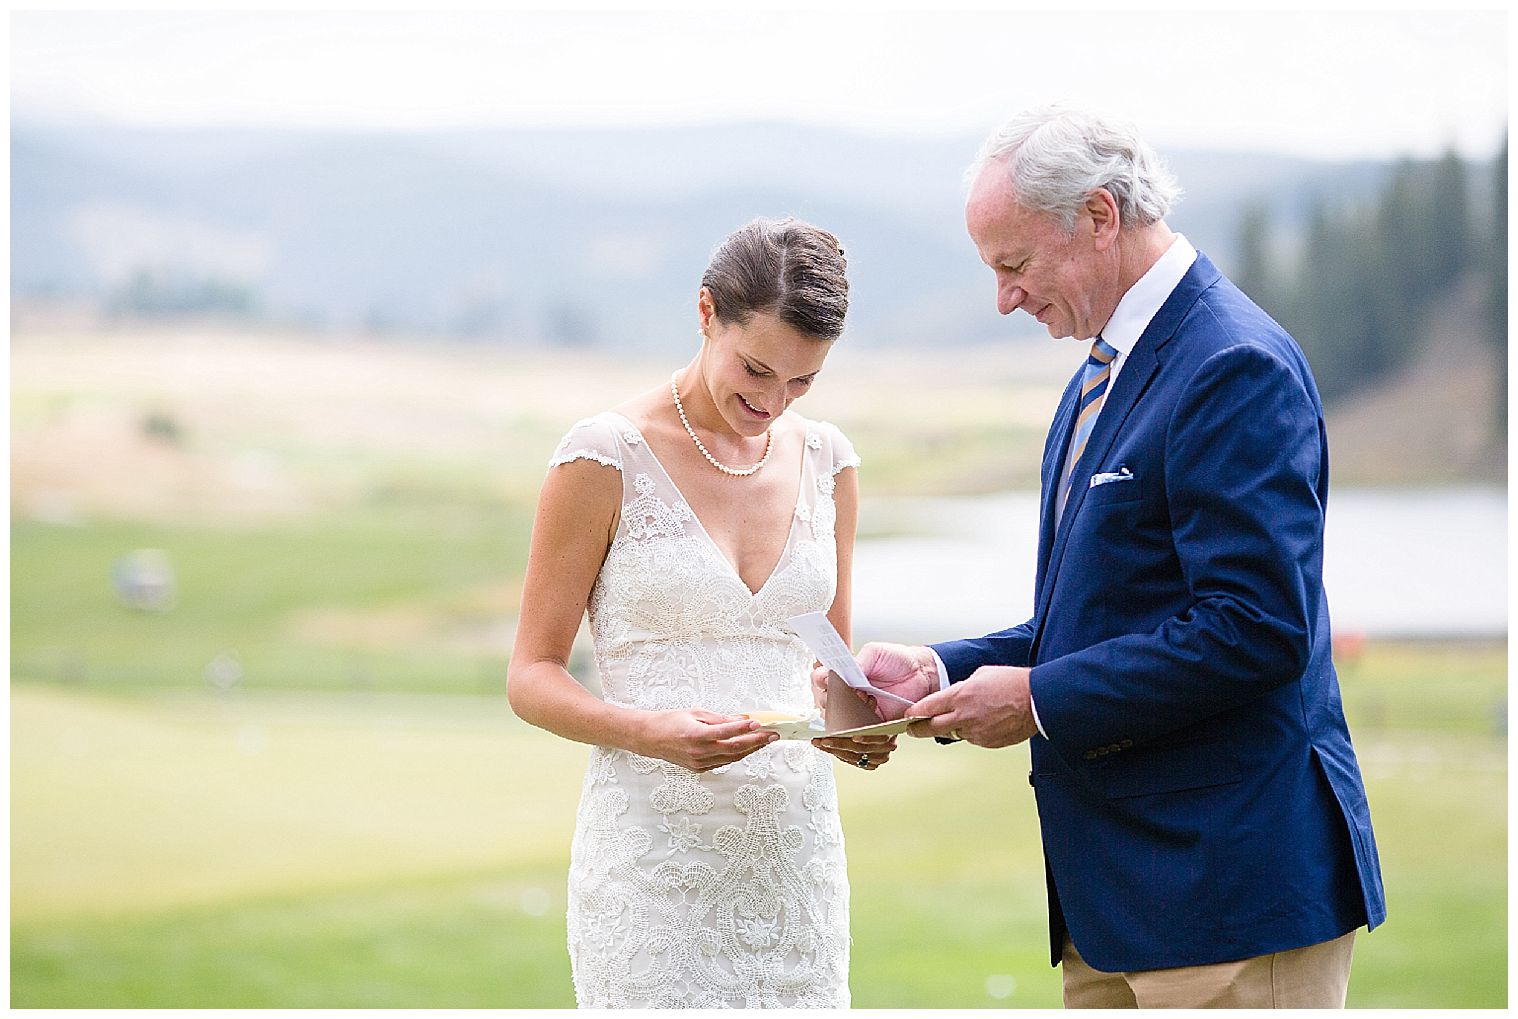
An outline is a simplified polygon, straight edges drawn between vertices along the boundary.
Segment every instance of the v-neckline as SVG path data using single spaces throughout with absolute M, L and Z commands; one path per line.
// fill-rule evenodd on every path
M 692 518 L 711 549 L 726 566 L 733 577 L 748 594 L 751 601 L 757 599 L 766 589 L 785 563 L 794 543 L 798 508 L 801 500 L 806 471 L 808 446 L 803 440 L 802 451 L 786 540 L 778 558 L 757 590 L 750 588 L 738 568 L 712 537 L 691 503 L 657 455 L 639 427 L 626 416 L 617 411 L 606 412 L 619 417 L 637 434 L 649 457 L 658 468 L 681 501 L 690 511 Z

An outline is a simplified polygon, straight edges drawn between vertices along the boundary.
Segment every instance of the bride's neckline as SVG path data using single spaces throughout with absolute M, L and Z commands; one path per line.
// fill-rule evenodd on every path
M 751 598 L 758 598 L 787 562 L 794 544 L 797 517 L 795 509 L 801 499 L 806 472 L 808 447 L 804 441 L 797 471 L 795 491 L 790 503 L 790 525 L 785 542 L 777 559 L 758 588 L 752 588 L 742 575 L 735 563 L 715 540 L 683 491 L 652 447 L 642 429 L 624 413 L 615 410 L 605 412 L 621 419 L 636 433 L 649 456 L 681 501 L 690 511 L 693 520 L 710 547 L 726 565 L 733 576 L 748 592 Z

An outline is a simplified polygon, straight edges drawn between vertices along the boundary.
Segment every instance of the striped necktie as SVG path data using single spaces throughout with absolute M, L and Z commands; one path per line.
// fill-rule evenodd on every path
M 1085 365 L 1075 427 L 1065 471 L 1065 496 L 1067 500 L 1075 467 L 1080 459 L 1092 431 L 1109 385 L 1112 364 L 1117 355 L 1117 350 L 1098 335 L 1092 345 L 1091 352 Z

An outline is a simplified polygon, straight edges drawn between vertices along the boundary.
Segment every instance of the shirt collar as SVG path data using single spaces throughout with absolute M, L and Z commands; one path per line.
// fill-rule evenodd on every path
M 1197 251 L 1183 235 L 1177 234 L 1171 245 L 1139 280 L 1123 295 L 1109 320 L 1101 331 L 1101 337 L 1123 356 L 1127 355 L 1196 259 Z

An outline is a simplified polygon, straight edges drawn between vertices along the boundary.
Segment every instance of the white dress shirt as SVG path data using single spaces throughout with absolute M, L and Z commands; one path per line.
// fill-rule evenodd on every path
M 1150 268 L 1123 296 L 1099 334 L 1117 353 L 1112 363 L 1107 392 L 1111 394 L 1129 354 L 1162 306 L 1179 284 L 1196 259 L 1197 251 L 1182 234 L 1176 234 L 1172 243 Z M 940 679 L 940 691 L 950 686 L 946 667 L 935 651 L 934 655 Z M 1056 520 L 1062 514 L 1065 497 L 1065 486 L 1059 485 L 1056 494 Z M 1045 734 L 1030 694 L 1030 705 L 1039 734 Z M 1062 479 L 1064 472 L 1063 468 L 1055 473 L 1055 479 Z
M 1168 298 L 1195 260 L 1197 250 L 1181 235 L 1177 234 L 1171 245 L 1139 280 L 1123 295 L 1110 318 L 1099 334 L 1117 353 L 1112 363 L 1106 391 L 1111 393 L 1131 351 L 1160 308 Z M 1056 522 L 1062 516 L 1069 487 L 1061 484 L 1056 491 Z M 1063 465 L 1055 477 L 1064 478 Z M 1067 446 L 1066 457 L 1073 451 Z

